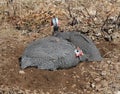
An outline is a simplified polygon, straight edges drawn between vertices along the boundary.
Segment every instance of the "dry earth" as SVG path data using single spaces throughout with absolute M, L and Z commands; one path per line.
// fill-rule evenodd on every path
M 0 28 L 1 28 L 0 33 L 0 94 L 33 94 L 31 93 L 38 94 L 119 94 L 120 90 L 120 42 L 118 43 L 109 42 L 101 41 L 96 42 L 96 44 L 100 51 L 103 57 L 103 61 L 99 62 L 91 62 L 87 63 L 85 62 L 81 63 L 77 66 L 69 69 L 66 69 L 54 71 L 41 70 L 34 68 L 28 68 L 22 71 L 20 69 L 19 63 L 19 59 L 28 43 L 35 40 L 35 39 L 44 37 L 45 36 L 39 33 L 29 33 L 29 35 L 22 35 L 20 31 L 18 31 L 12 27 L 8 24 L 4 23 Z M 46 33 L 48 32 L 50 31 L 46 31 Z
M 21 13 L 22 18 L 21 21 L 17 21 L 20 20 L 16 18 L 9 21 L 9 23 L 4 20 L 7 16 L 0 18 L 0 94 L 120 94 L 120 37 L 120 33 L 118 30 L 117 35 L 117 40 L 110 41 L 106 41 L 102 39 L 96 40 L 94 41 L 100 52 L 103 58 L 104 59 L 100 62 L 83 62 L 72 68 L 54 71 L 42 70 L 34 68 L 28 68 L 24 70 L 21 70 L 19 64 L 19 59 L 23 52 L 26 46 L 31 42 L 39 38 L 45 37 L 47 35 L 51 35 L 51 27 L 48 25 L 43 28 L 44 26 L 40 28 L 40 32 L 31 32 L 27 33 L 26 30 L 23 29 L 26 24 L 23 24 L 27 21 L 33 22 L 33 25 L 29 24 L 29 28 L 35 30 L 34 25 L 39 24 L 39 20 L 40 20 L 42 16 L 39 16 L 42 14 L 36 16 L 36 18 L 31 18 L 35 15 L 31 15 L 30 13 L 31 11 L 36 13 L 37 14 L 41 13 L 48 10 L 51 9 L 51 11 L 56 12 L 56 11 L 56 7 L 60 4 L 61 5 L 57 9 L 59 9 L 58 16 L 61 18 L 63 16 L 67 18 L 63 19 L 59 19 L 63 21 L 61 21 L 61 28 L 66 30 L 70 30 L 72 28 L 66 28 L 68 25 L 64 28 L 64 24 L 68 22 L 69 16 L 69 12 L 62 9 L 61 11 L 61 8 L 67 8 L 65 3 L 55 2 L 54 8 L 51 8 L 52 4 L 50 2 L 54 0 L 45 0 L 49 2 L 47 2 L 45 4 L 38 2 L 38 5 L 36 4 L 37 0 L 32 0 L 36 2 L 33 2 L 29 0 L 24 1 L 29 3 L 23 3 L 23 5 L 21 4 L 18 8 L 17 5 L 21 3 L 16 3 L 12 5 L 8 5 L 7 7 L 10 12 L 11 15 L 14 9 L 16 13 L 18 17 L 19 13 L 19 7 L 22 6 L 23 8 Z M 107 15 L 111 14 L 112 15 L 117 15 L 119 14 L 120 6 L 119 7 L 120 0 L 111 0 L 107 1 L 101 0 L 90 0 L 92 1 L 90 4 L 89 0 L 79 0 L 77 1 L 81 1 L 84 6 L 80 6 L 73 14 L 78 15 L 76 16 L 80 15 L 81 16 L 77 18 L 81 21 L 86 25 L 87 21 L 93 16 L 94 17 L 98 11 L 97 17 L 100 19 L 95 18 L 95 22 L 99 24 L 101 21 L 101 23 L 106 19 Z M 21 22 L 20 23 L 21 27 L 23 26 L 22 30 L 18 30 L 14 28 L 14 27 L 16 23 L 15 21 Z M 85 29 L 92 29 L 87 25 L 86 27 L 82 26 L 81 27 Z M 85 10 L 85 6 L 88 9 L 89 13 Z M 41 7 L 45 6 L 45 9 L 41 8 Z M 43 2 L 45 1 L 43 0 L 38 0 Z M 0 9 L 2 8 L 3 10 L 3 6 L 1 6 Z M 73 12 L 75 9 L 77 8 L 73 8 Z M 83 11 L 78 11 L 80 9 Z M 34 8 L 33 6 L 32 4 L 34 4 Z M 5 1 L 3 0 L 0 2 Z M 78 7 L 79 5 L 75 6 Z M 48 17 L 49 15 L 45 16 Z M 90 25 L 92 26 L 91 22 Z M 25 17 L 26 20 L 24 20 Z M 70 0 L 73 1 L 75 0 Z M 89 16 L 92 15 L 91 17 Z M 94 30 L 97 31 L 99 30 Z

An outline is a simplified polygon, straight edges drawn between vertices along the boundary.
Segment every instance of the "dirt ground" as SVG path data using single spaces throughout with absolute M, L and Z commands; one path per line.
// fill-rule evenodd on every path
M 0 26 L 0 94 L 52 94 L 120 94 L 120 42 L 116 43 L 112 42 L 100 41 L 96 42 L 96 44 L 100 51 L 103 57 L 103 61 L 99 62 L 83 62 L 78 65 L 75 67 L 68 69 L 59 70 L 55 71 L 42 70 L 34 68 L 28 68 L 22 71 L 20 69 L 19 63 L 19 59 L 28 43 L 35 40 L 35 39 L 44 37 L 45 35 L 41 33 L 35 33 L 23 34 L 9 25 L 5 23 L 4 24 Z M 44 32 L 49 33 L 49 31 L 42 31 Z

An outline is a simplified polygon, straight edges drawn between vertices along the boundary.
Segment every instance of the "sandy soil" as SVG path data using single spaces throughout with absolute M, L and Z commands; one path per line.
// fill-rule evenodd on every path
M 23 72 L 22 74 L 20 69 L 19 62 L 19 58 L 22 54 L 25 48 L 29 42 L 33 41 L 38 38 L 44 37 L 44 35 L 40 33 L 33 33 L 22 35 L 22 33 L 13 28 L 9 25 L 5 25 L 3 24 L 0 28 L 0 79 L 0 94 L 5 94 L 3 93 L 7 92 L 7 94 L 54 94 L 120 94 L 120 47 L 120 43 L 115 43 L 111 42 L 111 43 L 103 41 L 100 41 L 96 42 L 96 44 L 104 58 L 103 61 L 99 62 L 88 62 L 90 63 L 84 62 L 80 63 L 78 66 L 68 69 L 53 71 L 42 70 L 34 68 L 28 68 L 22 71 Z M 50 31 L 46 31 L 47 34 Z

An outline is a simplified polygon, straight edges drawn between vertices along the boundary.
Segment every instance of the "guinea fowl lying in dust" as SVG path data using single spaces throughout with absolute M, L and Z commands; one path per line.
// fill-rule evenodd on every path
M 28 67 L 37 67 L 39 69 L 43 69 L 52 70 L 68 68 L 75 66 L 80 62 L 83 61 L 101 61 L 102 59 L 102 58 L 98 50 L 93 42 L 88 38 L 82 34 L 81 34 L 77 32 L 60 32 L 56 34 L 54 35 L 56 36 L 51 36 L 40 39 L 37 40 L 29 44 L 26 48 L 21 58 L 20 63 L 22 69 L 24 69 Z M 75 55 L 74 49 L 75 50 L 77 46 L 79 46 L 83 52 L 85 54 L 78 58 Z

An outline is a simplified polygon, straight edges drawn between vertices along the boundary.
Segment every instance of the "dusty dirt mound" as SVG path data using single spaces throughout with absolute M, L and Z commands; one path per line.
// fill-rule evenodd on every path
M 46 94 L 64 94 L 68 93 L 79 94 L 101 94 L 105 93 L 114 94 L 118 94 L 115 92 L 119 92 L 120 86 L 120 71 L 120 59 L 119 61 L 120 55 L 120 44 L 118 43 L 119 44 L 110 43 L 102 41 L 97 42 L 97 46 L 104 57 L 104 60 L 101 62 L 81 63 L 77 66 L 73 68 L 55 71 L 51 71 L 41 70 L 34 68 L 28 68 L 23 71 L 20 71 L 19 61 L 19 57 L 20 57 L 24 49 L 28 43 L 36 38 L 41 37 L 41 34 L 37 33 L 36 36 L 37 37 L 28 35 L 24 36 L 12 28 L 7 28 L 6 30 L 5 26 L 0 33 L 0 84 L 0 92 L 5 92 L 10 93 L 8 92 L 19 93 L 25 93 L 25 92 L 29 94 L 31 93 Z
M 120 94 L 120 46 L 119 27 L 117 32 L 114 36 L 115 40 L 107 42 L 104 40 L 99 39 L 99 37 L 102 37 L 100 27 L 105 25 L 105 29 L 107 28 L 104 23 L 107 17 L 111 17 L 116 18 L 115 16 L 119 16 L 120 8 L 120 0 L 92 0 L 91 2 L 88 0 L 81 0 L 77 2 L 77 0 L 60 0 L 65 2 L 60 3 L 59 0 L 55 1 L 56 0 L 1 0 L 0 9 L 0 93 L 3 94 L 5 93 L 10 94 L 68 94 Z M 48 17 L 49 19 L 49 14 L 48 10 L 53 10 L 53 15 L 56 10 L 61 9 L 56 12 L 60 13 L 63 12 L 63 14 L 59 14 L 61 22 L 61 26 L 64 30 L 68 31 L 72 29 L 74 30 L 78 29 L 82 29 L 84 34 L 88 33 L 88 35 L 94 39 L 94 35 L 97 40 L 95 42 L 101 53 L 104 58 L 104 60 L 100 62 L 92 62 L 88 63 L 84 62 L 73 68 L 69 69 L 54 71 L 39 70 L 35 68 L 28 68 L 23 71 L 20 70 L 19 59 L 28 43 L 35 40 L 39 38 L 45 37 L 45 35 L 50 35 L 52 30 L 47 26 L 45 20 L 41 22 L 41 18 Z M 80 24 L 77 26 L 69 27 L 67 23 L 69 22 L 70 16 L 76 16 Z M 29 31 L 34 30 L 40 30 L 39 34 L 35 32 L 23 33 L 27 29 Z M 107 33 L 108 37 L 111 36 L 111 29 L 108 28 Z M 39 27 L 39 24 L 43 24 L 45 21 L 45 28 Z M 5 21 L 7 21 L 13 24 L 11 26 Z M 41 16 L 42 10 L 45 17 Z M 12 2 L 3 3 L 7 1 L 11 1 Z M 66 18 L 61 18 L 65 15 Z M 15 28 L 21 29 L 19 31 Z M 10 19 L 5 19 L 8 17 Z M 47 12 L 47 16 L 45 16 Z M 50 6 L 55 6 L 53 7 Z

